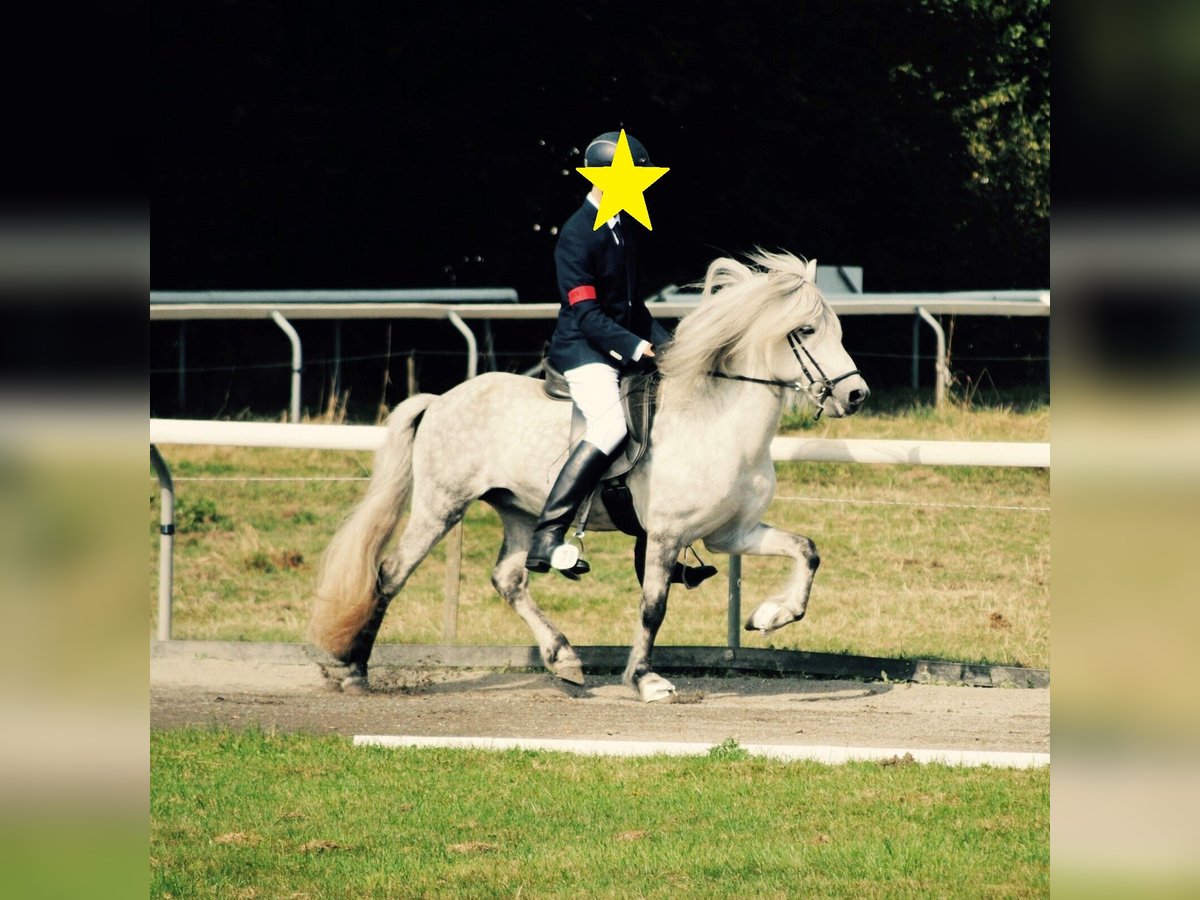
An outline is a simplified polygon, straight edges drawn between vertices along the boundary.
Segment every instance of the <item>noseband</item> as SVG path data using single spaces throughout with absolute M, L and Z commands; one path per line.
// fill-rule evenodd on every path
M 816 360 L 803 344 L 799 330 L 795 329 L 787 334 L 788 344 L 809 383 L 763 379 L 714 371 L 709 373 L 711 377 L 742 381 L 790 389 L 807 395 L 816 407 L 814 420 L 819 419 L 823 411 L 823 403 L 831 395 L 836 384 L 852 376 L 861 374 L 859 370 L 852 370 L 832 379 L 828 378 Z M 819 378 L 814 377 L 803 357 L 808 359 Z

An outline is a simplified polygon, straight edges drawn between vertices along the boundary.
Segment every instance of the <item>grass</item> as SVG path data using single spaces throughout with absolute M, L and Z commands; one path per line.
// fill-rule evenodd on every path
M 151 734 L 150 896 L 223 898 L 613 896 L 882 897 L 972 895 L 982 897 L 1044 896 L 1049 884 L 1049 772 L 867 763 L 836 767 L 741 758 L 733 744 L 706 758 L 590 759 L 550 753 L 352 748 L 346 738 L 182 729 Z
M 823 557 L 806 620 L 767 637 L 743 633 L 744 645 L 1049 667 L 1049 513 L 956 507 L 965 506 L 1049 507 L 1049 472 L 1019 469 L 780 463 L 778 493 L 766 521 L 813 537 Z M 180 529 L 176 553 L 175 636 L 199 639 L 302 641 L 317 561 L 334 529 L 365 488 L 365 482 L 188 482 L 186 478 L 365 476 L 370 472 L 371 454 L 178 446 L 162 448 L 177 478 Z M 785 417 L 785 429 L 816 437 L 1037 441 L 1049 440 L 1049 408 L 1030 398 L 1007 404 L 953 403 L 938 411 L 901 394 L 871 399 L 874 412 L 845 420 L 812 421 L 798 413 Z M 637 586 L 632 571 L 630 538 L 593 533 L 585 542 L 594 573 L 579 584 L 543 576 L 533 586 L 539 603 L 576 644 L 626 644 L 637 618 Z M 476 503 L 466 517 L 458 635 L 460 643 L 529 644 L 531 635 L 489 586 L 489 572 L 499 545 L 499 521 L 489 508 Z M 444 548 L 438 547 L 390 609 L 380 640 L 419 643 L 441 643 Z M 676 591 L 659 644 L 723 645 L 725 638 L 726 584 L 719 576 L 694 592 Z M 787 561 L 749 557 L 744 560 L 743 612 L 748 613 L 787 579 Z M 148 531 L 151 548 L 157 546 L 157 487 L 149 490 Z M 156 551 L 151 549 L 149 604 L 152 630 L 157 576 Z

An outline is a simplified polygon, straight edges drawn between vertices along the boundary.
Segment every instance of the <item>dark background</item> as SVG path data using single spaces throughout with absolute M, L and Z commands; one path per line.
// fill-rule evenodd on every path
M 763 246 L 864 268 L 867 291 L 1041 288 L 1049 284 L 1049 24 L 1047 3 L 940 0 L 708 4 L 584 3 L 370 5 L 231 1 L 161 5 L 154 10 L 153 289 L 511 286 L 529 301 L 554 300 L 553 233 L 588 189 L 575 170 L 585 144 L 598 132 L 624 127 L 647 145 L 654 163 L 672 168 L 646 195 L 655 230 L 644 240 L 642 291 L 699 279 L 711 258 Z M 219 373 L 288 359 L 286 343 L 271 325 L 189 325 L 189 415 L 230 414 L 257 404 L 260 387 Z M 979 358 L 969 378 L 991 378 L 1012 357 L 1045 355 L 1044 320 L 961 322 L 958 350 Z M 877 379 L 907 381 L 908 322 L 855 319 L 847 348 L 878 355 Z M 459 337 L 444 327 L 397 322 L 390 349 L 427 351 L 422 388 L 443 389 L 461 377 L 462 359 L 442 373 L 435 354 L 462 350 Z M 173 375 L 178 325 L 151 327 L 152 409 L 158 414 L 179 414 Z M 383 324 L 345 326 L 342 353 L 379 358 L 386 350 Z M 497 360 L 500 368 L 527 368 L 552 326 L 539 323 L 514 336 L 513 357 Z M 310 360 L 328 356 L 329 323 L 301 327 Z M 1044 382 L 1044 362 L 1005 372 L 1004 381 Z M 378 361 L 366 381 L 383 383 Z M 306 407 L 323 402 L 306 386 Z M 265 407 L 280 408 L 275 386 Z

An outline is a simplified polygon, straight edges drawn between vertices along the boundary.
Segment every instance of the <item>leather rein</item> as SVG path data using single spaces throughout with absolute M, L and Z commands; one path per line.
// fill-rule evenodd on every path
M 708 374 L 712 377 L 747 382 L 788 389 L 807 395 L 816 407 L 814 420 L 819 419 L 823 411 L 823 403 L 831 395 L 836 384 L 852 376 L 861 374 L 860 370 L 851 370 L 830 380 L 816 360 L 804 345 L 798 329 L 787 333 L 788 343 L 808 382 L 773 380 L 713 371 Z M 806 357 L 820 377 L 814 377 L 801 354 Z

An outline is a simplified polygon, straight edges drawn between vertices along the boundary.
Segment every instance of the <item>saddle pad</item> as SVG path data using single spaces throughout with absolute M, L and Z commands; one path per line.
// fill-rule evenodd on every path
M 628 472 L 641 460 L 646 450 L 656 406 L 657 390 L 660 377 L 657 372 L 624 375 L 620 380 L 620 396 L 628 433 L 622 452 L 612 463 L 602 480 L 615 478 Z M 571 400 L 569 386 L 565 377 L 552 366 L 548 359 L 543 359 L 543 390 L 547 397 L 557 400 Z M 586 428 L 586 422 L 578 407 L 572 404 L 572 419 L 569 446 L 574 446 L 581 438 Z
M 626 375 L 621 380 L 620 390 L 622 406 L 626 421 L 628 434 L 619 454 L 602 477 L 601 482 L 624 475 L 640 462 L 649 446 L 649 439 L 656 406 L 657 387 L 660 379 L 657 373 Z M 582 414 L 573 403 L 573 412 L 570 445 L 574 446 L 581 438 L 586 428 L 586 423 Z
M 568 382 L 564 376 L 551 365 L 548 359 L 543 359 L 542 366 L 544 373 L 543 390 L 547 397 L 557 400 L 571 400 Z
M 656 372 L 623 375 L 620 380 L 620 393 L 627 429 L 634 443 L 643 443 L 646 439 L 649 425 L 653 418 L 658 376 Z M 545 358 L 542 365 L 544 374 L 543 391 L 547 397 L 557 400 L 571 400 L 569 385 L 565 377 Z

